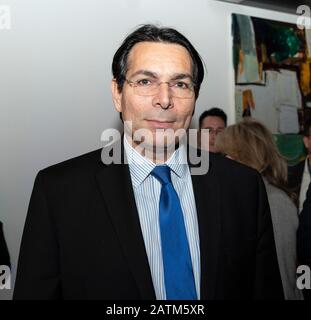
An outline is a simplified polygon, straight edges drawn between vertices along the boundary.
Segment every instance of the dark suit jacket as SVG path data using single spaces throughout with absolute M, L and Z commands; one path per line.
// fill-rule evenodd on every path
M 40 171 L 36 178 L 24 230 L 20 252 L 14 298 L 21 299 L 156 299 L 133 192 L 128 165 L 104 165 L 101 161 L 101 151 L 98 150 Z M 198 217 L 201 259 L 201 299 L 282 299 L 283 295 L 276 254 L 270 213 L 265 190 L 261 176 L 254 170 L 230 160 L 210 154 L 210 171 L 205 175 L 192 177 Z
M 306 199 L 303 206 L 303 209 L 299 216 L 299 225 L 297 233 L 297 255 L 298 259 L 301 264 L 306 264 L 311 266 L 311 185 L 310 183 L 307 193 Z
M 297 199 L 299 199 L 300 190 L 302 181 L 302 178 L 304 170 L 305 164 L 305 160 L 302 160 L 297 164 L 293 166 L 289 166 L 288 169 L 288 186 L 290 190 L 296 194 Z
M 0 222 L 0 265 L 5 265 L 10 267 L 10 259 L 8 250 L 4 236 L 2 226 L 2 222 Z
M 307 193 L 306 199 L 303 205 L 303 209 L 299 216 L 299 226 L 297 232 L 297 257 L 300 265 L 308 265 L 311 269 L 311 185 L 310 183 Z M 310 290 L 306 289 L 303 291 L 305 300 L 311 300 L 311 294 Z

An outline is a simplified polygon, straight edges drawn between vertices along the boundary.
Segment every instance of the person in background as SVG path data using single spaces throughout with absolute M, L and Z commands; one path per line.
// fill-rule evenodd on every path
M 298 215 L 296 206 L 291 198 L 291 194 L 286 190 L 287 182 L 287 164 L 278 151 L 272 135 L 266 127 L 261 123 L 249 118 L 237 124 L 227 127 L 223 132 L 216 140 L 216 144 L 220 151 L 230 158 L 258 170 L 261 174 L 264 180 L 267 192 L 271 213 L 278 259 L 285 299 L 303 299 L 302 293 L 298 289 L 296 285 L 296 269 L 297 265 L 296 250 L 296 233 L 298 226 Z
M 217 153 L 218 151 L 215 145 L 215 140 L 217 135 L 224 130 L 227 125 L 227 117 L 226 113 L 222 110 L 218 108 L 212 108 L 203 112 L 201 115 L 199 119 L 199 128 L 202 129 L 208 129 L 209 131 L 209 137 L 208 142 L 204 140 L 200 141 L 201 148 L 209 151 L 210 152 Z
M 4 236 L 3 230 L 3 226 L 1 220 L 0 223 L 0 266 L 2 265 L 11 266 L 10 262 L 10 258 L 8 250 Z
M 298 200 L 299 208 L 299 212 L 301 212 L 303 204 L 306 198 L 307 190 L 311 180 L 310 178 L 311 166 L 311 118 L 306 121 L 305 125 L 303 141 L 307 151 L 307 155 L 306 159 L 301 161 L 294 166 L 289 166 L 288 171 L 288 187 L 296 193 Z
M 311 269 L 311 184 L 310 182 L 308 189 L 305 201 L 303 205 L 303 209 L 299 216 L 299 225 L 297 233 L 297 253 L 299 264 L 306 265 Z M 306 300 L 311 300 L 311 289 L 306 289 L 302 292 L 304 292 L 304 296 Z

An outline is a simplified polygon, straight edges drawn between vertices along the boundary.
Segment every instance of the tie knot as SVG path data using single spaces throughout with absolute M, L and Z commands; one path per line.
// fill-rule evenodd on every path
M 151 175 L 153 176 L 163 185 L 170 183 L 171 183 L 171 181 L 170 168 L 166 165 L 159 165 L 161 166 L 157 166 L 152 170 Z

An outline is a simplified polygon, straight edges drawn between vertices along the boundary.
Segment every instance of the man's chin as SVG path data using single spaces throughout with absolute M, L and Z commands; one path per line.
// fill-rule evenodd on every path
M 175 140 L 177 139 L 173 139 L 169 141 L 158 140 L 156 139 L 150 140 L 146 139 L 145 141 L 141 142 L 135 141 L 135 145 L 150 151 L 160 153 L 167 152 L 165 151 L 175 149 L 177 143 L 179 142 Z
M 219 150 L 218 149 L 214 147 L 215 148 L 211 148 L 210 147 L 209 152 L 215 153 L 219 153 Z
M 174 139 L 170 141 L 165 141 L 161 140 L 159 141 L 158 142 L 156 138 L 154 139 L 147 139 L 143 142 L 139 141 L 134 141 L 134 146 L 135 150 L 147 158 L 151 159 L 153 162 L 158 163 L 162 163 L 166 161 L 175 151 L 178 147 L 178 143 L 179 142 Z

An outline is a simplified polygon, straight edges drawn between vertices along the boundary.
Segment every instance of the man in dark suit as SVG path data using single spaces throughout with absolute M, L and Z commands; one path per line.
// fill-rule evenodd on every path
M 308 119 L 305 124 L 304 129 L 303 139 L 304 145 L 307 151 L 307 157 L 294 166 L 289 166 L 288 171 L 288 185 L 291 190 L 295 193 L 298 200 L 299 208 L 299 212 L 301 212 L 306 196 L 307 190 L 311 180 L 310 176 L 311 164 L 311 119 Z
M 303 205 L 303 209 L 299 216 L 299 226 L 297 232 L 297 254 L 298 260 L 301 265 L 306 265 L 311 269 L 311 185 L 310 183 L 307 192 L 306 199 Z M 305 289 L 304 292 L 305 299 L 311 300 L 311 289 Z
M 114 56 L 112 90 L 115 107 L 120 112 L 125 123 L 130 123 L 131 130 L 127 130 L 119 144 L 122 158 L 131 159 L 128 163 L 120 164 L 117 160 L 108 165 L 106 148 L 64 162 L 43 170 L 37 175 L 30 203 L 21 245 L 14 299 L 243 299 L 282 299 L 283 295 L 274 242 L 271 218 L 264 185 L 259 173 L 252 169 L 217 155 L 210 155 L 208 173 L 194 174 L 194 169 L 201 165 L 190 160 L 187 144 L 183 144 L 175 135 L 179 129 L 186 131 L 189 127 L 204 74 L 203 64 L 197 52 L 188 40 L 176 30 L 145 25 L 135 31 L 126 38 Z M 174 134 L 163 138 L 163 130 Z M 202 151 L 201 162 L 205 161 L 207 155 Z M 141 138 L 139 133 L 142 128 L 146 134 Z
M 10 258 L 8 250 L 5 239 L 3 231 L 3 226 L 1 221 L 0 224 L 0 265 L 5 265 L 9 267 L 10 267 Z

